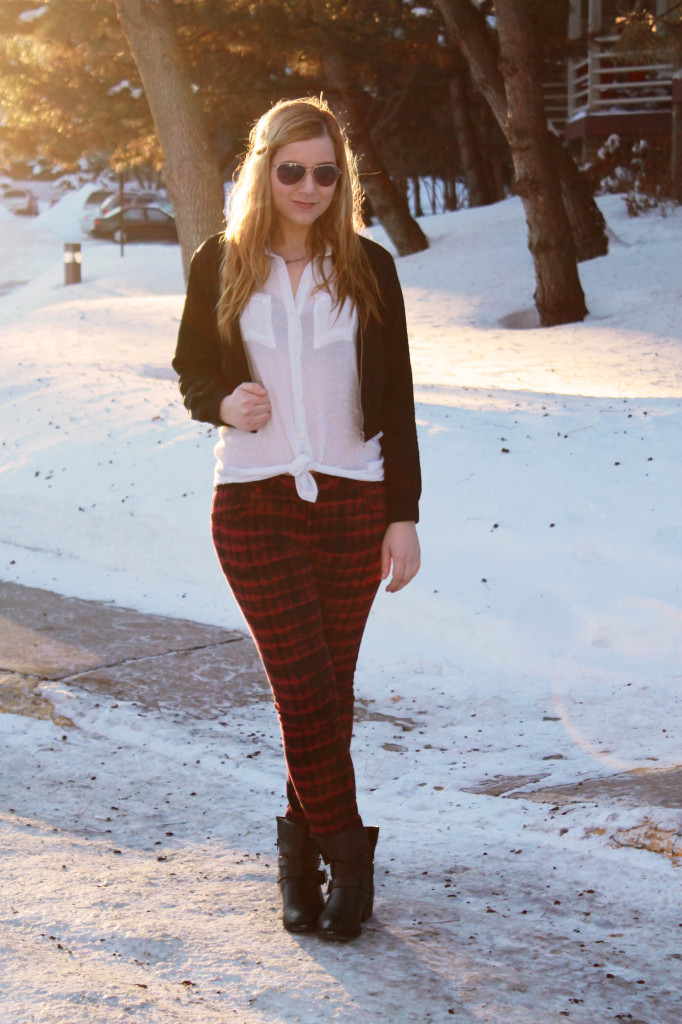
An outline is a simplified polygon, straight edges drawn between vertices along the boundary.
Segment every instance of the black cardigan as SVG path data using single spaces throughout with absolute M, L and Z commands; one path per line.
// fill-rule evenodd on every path
M 372 318 L 365 327 L 358 327 L 356 341 L 363 419 L 363 439 L 374 437 L 380 430 L 388 510 L 387 521 L 417 521 L 421 482 L 414 409 L 413 389 L 403 297 L 393 259 L 387 250 L 364 236 L 360 237 L 379 285 L 382 321 Z M 228 340 L 223 339 L 218 330 L 216 312 L 219 298 L 223 237 L 215 234 L 194 253 L 190 269 L 186 298 L 172 365 L 179 376 L 179 385 L 185 405 L 195 419 L 222 426 L 219 410 L 222 399 L 251 378 L 246 352 L 238 321 L 230 323 Z

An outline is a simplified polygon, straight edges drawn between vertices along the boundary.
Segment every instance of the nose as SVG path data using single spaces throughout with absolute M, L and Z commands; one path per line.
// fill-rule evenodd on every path
M 313 176 L 313 168 L 307 168 L 304 176 L 299 185 L 299 191 L 303 192 L 306 194 L 315 194 L 316 188 Z

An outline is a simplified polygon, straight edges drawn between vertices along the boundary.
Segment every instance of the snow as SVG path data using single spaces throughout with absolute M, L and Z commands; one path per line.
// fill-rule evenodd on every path
M 609 255 L 579 267 L 590 315 L 583 324 L 513 330 L 503 324 L 532 323 L 533 273 L 519 201 L 423 219 L 431 249 L 397 261 L 408 310 L 425 486 L 420 527 L 424 568 L 405 592 L 377 597 L 360 658 L 356 684 L 364 714 L 353 742 L 363 818 L 380 826 L 376 913 L 358 944 L 341 950 L 285 934 L 277 923 L 272 822 L 282 808 L 281 753 L 273 709 L 265 702 L 232 709 L 228 721 L 141 710 L 134 702 L 99 702 L 74 684 L 48 683 L 40 689 L 78 728 L 0 714 L 5 770 L 0 794 L 3 876 L 0 916 L 4 992 L 0 1024 L 144 1021 L 364 1024 L 369 1020 L 551 1024 L 557 1020 L 673 1024 L 680 998 L 678 881 L 671 858 L 612 846 L 610 835 L 642 823 L 644 808 L 600 802 L 553 807 L 528 799 L 496 799 L 480 789 L 500 776 L 541 780 L 546 787 L 680 766 L 682 499 L 679 453 L 682 438 L 681 211 L 628 220 L 620 197 L 601 200 L 612 236 Z M 0 216 L 1 369 L 0 576 L 7 581 L 230 628 L 244 628 L 212 552 L 208 523 L 215 432 L 188 419 L 169 368 L 184 295 L 179 249 L 172 245 L 115 246 L 81 238 L 77 226 L 86 188 L 32 220 Z M 63 286 L 62 242 L 83 241 L 82 284 Z M 679 829 L 679 812 L 656 808 L 659 825 Z
M 128 79 L 124 79 L 116 85 L 111 87 L 107 91 L 107 95 L 115 95 L 121 92 L 129 91 L 134 99 L 140 98 L 145 94 L 141 88 L 132 86 Z
M 42 5 L 44 6 L 24 11 L 18 15 L 18 21 L 30 22 L 42 17 L 47 11 L 47 5 Z

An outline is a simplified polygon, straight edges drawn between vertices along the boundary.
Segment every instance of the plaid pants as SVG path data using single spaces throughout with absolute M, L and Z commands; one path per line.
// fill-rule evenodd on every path
M 321 835 L 351 830 L 363 825 L 357 809 L 354 771 L 350 751 L 353 724 L 354 674 L 363 631 L 380 581 L 380 550 L 386 523 L 384 484 L 316 474 L 319 493 L 315 504 L 298 498 L 293 477 L 281 476 L 258 482 L 220 485 L 215 491 L 212 512 L 212 535 L 220 564 L 257 646 L 272 689 L 281 729 L 287 769 L 287 818 L 308 823 L 312 832 Z

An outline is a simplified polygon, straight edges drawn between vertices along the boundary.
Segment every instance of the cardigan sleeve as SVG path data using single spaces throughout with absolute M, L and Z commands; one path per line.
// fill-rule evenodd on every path
M 402 521 L 418 521 L 421 490 L 421 476 L 415 416 L 413 385 L 403 293 L 393 258 L 386 252 L 385 265 L 382 269 L 381 280 L 384 311 L 382 335 L 385 369 L 385 378 L 381 409 L 382 447 L 389 522 Z
M 196 251 L 191 262 L 185 301 L 172 365 L 179 377 L 178 383 L 184 404 L 194 419 L 211 423 L 217 426 L 222 424 L 219 411 L 222 399 L 232 392 L 223 368 L 221 340 L 217 324 L 216 308 L 219 294 L 220 236 L 212 236 Z

